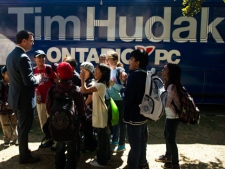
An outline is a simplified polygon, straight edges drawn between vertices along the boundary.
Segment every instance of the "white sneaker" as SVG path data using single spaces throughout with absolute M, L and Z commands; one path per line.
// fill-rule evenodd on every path
M 95 167 L 107 167 L 99 164 L 97 164 L 99 163 L 95 160 L 94 160 L 90 162 L 90 166 L 91 165 Z
M 5 142 L 4 145 L 5 147 L 9 147 L 10 145 L 10 143 L 9 142 Z

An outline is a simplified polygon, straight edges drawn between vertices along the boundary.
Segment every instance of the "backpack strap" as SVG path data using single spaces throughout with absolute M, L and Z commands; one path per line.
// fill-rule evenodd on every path
M 54 79 L 50 76 L 51 74 L 51 65 L 47 64 L 45 64 L 46 70 L 46 74 L 49 75 L 49 80 L 54 83 Z M 38 66 L 36 66 L 34 67 L 33 68 L 33 73 L 34 71 L 37 67 Z
M 50 71 L 51 67 L 51 66 L 47 64 L 45 64 L 46 68 L 46 72 L 49 76 L 51 73 L 51 69 Z M 34 67 L 33 68 L 33 73 L 34 71 L 37 67 L 38 66 L 36 66 Z
M 51 69 L 52 69 L 51 65 L 47 64 L 45 64 L 46 68 L 46 73 L 49 77 L 49 80 L 53 83 L 55 83 L 54 80 L 51 75 Z
M 145 94 L 149 95 L 151 90 L 151 85 L 152 87 L 151 82 L 151 77 L 152 75 L 150 71 L 146 71 L 142 69 L 138 69 L 138 70 L 133 71 L 135 72 L 139 72 L 146 73 L 146 80 L 145 87 L 145 91 L 144 95 L 147 95 Z
M 49 76 L 51 73 L 51 69 L 50 71 L 51 67 L 51 66 L 47 64 L 45 64 L 46 68 L 46 72 Z
M 117 72 L 116 75 L 116 79 L 119 85 L 120 84 L 121 86 L 122 83 L 120 79 L 120 72 L 122 71 L 126 71 L 122 68 L 116 68 Z
M 147 71 L 146 75 L 146 79 L 145 90 L 145 94 L 149 95 L 151 90 L 152 90 L 152 83 L 151 85 L 152 81 L 151 75 L 152 76 L 151 72 Z
M 176 111 L 176 114 L 179 114 L 179 110 L 177 106 L 176 105 L 172 99 L 171 105 L 172 104 L 173 105 Z
M 99 96 L 100 99 L 102 103 L 106 110 L 107 112 L 108 110 L 108 109 L 106 105 L 103 101 L 101 97 Z

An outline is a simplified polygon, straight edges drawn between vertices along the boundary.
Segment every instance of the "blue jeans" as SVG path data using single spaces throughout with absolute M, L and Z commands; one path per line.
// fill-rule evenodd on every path
M 112 142 L 118 142 L 119 140 L 119 145 L 123 145 L 125 144 L 126 132 L 126 125 L 123 120 L 124 111 L 123 100 L 118 100 L 116 101 L 115 99 L 115 102 L 119 110 L 119 121 L 118 125 L 113 126 L 113 133 Z
M 107 162 L 110 158 L 111 160 L 111 153 L 110 142 L 109 138 L 108 127 L 104 127 L 106 128 L 96 128 L 97 135 L 98 139 L 98 145 L 97 156 L 97 160 L 98 164 L 103 165 L 107 165 Z
M 179 163 L 178 152 L 178 150 L 176 140 L 176 135 L 179 122 L 179 119 L 168 119 L 166 118 L 165 122 L 164 135 L 166 142 L 166 154 L 164 155 L 169 156 L 173 157 L 172 158 L 172 164 L 175 165 Z
M 128 140 L 131 148 L 128 155 L 128 162 L 127 160 L 128 165 L 128 169 L 138 169 L 138 165 L 143 165 L 147 164 L 146 153 L 147 148 L 147 144 L 146 140 L 147 140 L 146 136 L 147 126 L 147 122 L 146 124 L 140 125 L 133 125 L 127 124 L 127 128 Z

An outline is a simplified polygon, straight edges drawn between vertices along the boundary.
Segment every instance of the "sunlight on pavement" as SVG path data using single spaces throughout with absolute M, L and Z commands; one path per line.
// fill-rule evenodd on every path
M 180 159 L 181 168 L 198 168 L 199 164 L 204 164 L 208 168 L 225 168 L 225 145 L 218 145 L 196 144 L 178 144 Z M 147 159 L 151 168 L 156 169 L 161 169 L 162 163 L 155 162 L 155 158 L 165 153 L 165 144 L 153 144 L 151 145 L 147 145 Z M 114 165 L 117 163 L 116 168 L 118 169 L 122 169 L 126 166 L 128 154 L 130 149 L 129 144 L 126 144 L 126 151 L 118 153 L 112 153 L 112 161 L 109 161 L 107 169 L 115 169 Z M 7 148 L 3 147 L 3 142 L 4 141 L 0 140 L 1 147 L 0 152 L 1 156 L 0 157 L 0 169 L 7 169 L 1 166 L 1 162 L 6 162 L 12 158 L 12 157 L 17 156 L 15 161 L 10 161 L 15 163 L 15 165 L 19 165 L 18 160 L 18 146 L 13 145 Z M 47 158 L 47 160 L 52 160 L 51 164 L 54 164 L 54 158 L 48 158 L 55 155 L 50 149 L 40 149 L 38 150 L 40 143 L 33 143 L 29 143 L 29 146 L 32 151 L 37 151 L 35 152 L 37 155 L 42 154 L 42 159 Z M 85 154 L 81 153 L 81 158 L 79 164 L 86 163 L 86 168 L 92 168 L 89 163 L 89 162 L 93 160 L 95 153 L 91 154 Z M 83 169 L 78 166 L 78 169 Z M 51 167 L 54 168 L 54 166 Z

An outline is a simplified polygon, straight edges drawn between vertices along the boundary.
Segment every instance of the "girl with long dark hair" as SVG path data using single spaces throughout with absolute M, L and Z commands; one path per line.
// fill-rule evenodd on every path
M 94 74 L 96 81 L 91 87 L 86 88 L 84 77 L 85 79 L 85 71 L 82 70 L 80 74 L 81 82 L 81 89 L 83 93 L 92 93 L 92 125 L 95 129 L 97 132 L 98 142 L 98 146 L 97 155 L 95 158 L 95 160 L 90 162 L 91 165 L 95 167 L 103 167 L 107 165 L 107 161 L 111 159 L 111 155 L 110 142 L 108 132 L 108 116 L 107 111 L 104 104 L 105 96 L 106 92 L 106 88 L 109 87 L 110 75 L 110 69 L 106 64 L 102 63 L 98 65 L 97 64 Z
M 161 167 L 168 169 L 180 169 L 179 162 L 178 148 L 177 146 L 176 139 L 176 135 L 179 123 L 179 117 L 174 106 L 175 103 L 176 107 L 180 107 L 179 94 L 182 89 L 181 78 L 181 71 L 180 67 L 176 64 L 168 63 L 169 64 L 165 65 L 163 70 L 162 71 L 162 77 L 165 81 L 165 88 L 168 92 L 166 108 L 166 118 L 165 122 L 164 135 L 166 142 L 166 151 L 165 155 L 162 155 L 155 159 L 157 162 L 161 162 L 166 163 Z

